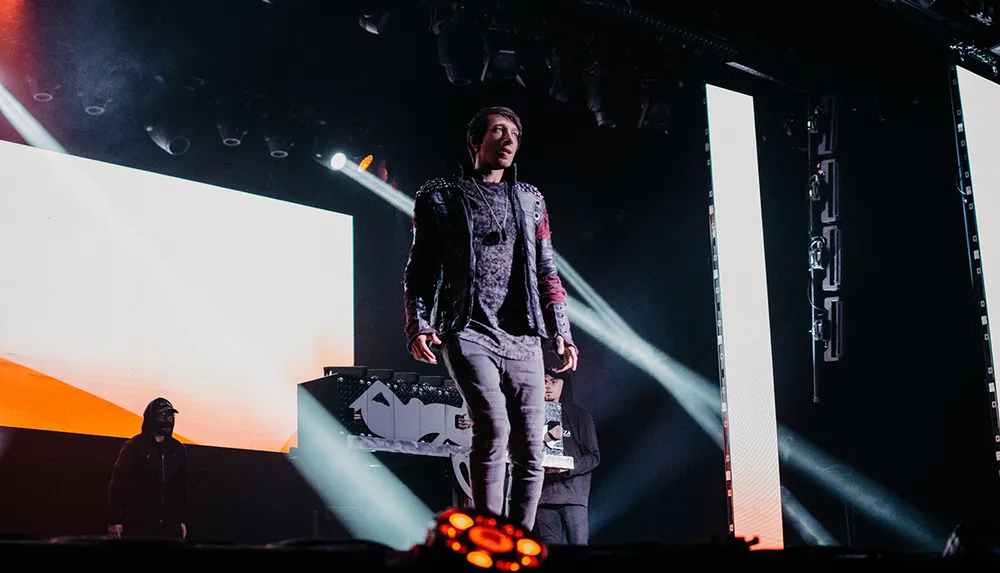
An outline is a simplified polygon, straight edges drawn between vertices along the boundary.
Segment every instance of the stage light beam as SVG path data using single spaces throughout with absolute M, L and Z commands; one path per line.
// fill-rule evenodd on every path
M 61 153 L 66 153 L 65 149 L 26 109 L 4 86 L 0 83 L 0 111 L 28 144 L 35 147 Z
M 426 539 L 428 522 L 434 517 L 432 511 L 424 504 L 369 452 L 348 447 L 344 438 L 344 429 L 328 411 L 310 395 L 304 393 L 300 396 L 299 423 L 303 434 L 310 435 L 310 441 L 298 448 L 291 461 L 327 504 L 334 509 L 364 505 L 365 511 L 344 511 L 337 516 L 356 538 L 370 540 L 401 550 L 406 550 Z
M 720 444 L 722 431 L 719 387 L 651 345 L 633 331 L 621 318 L 557 252 L 555 254 L 560 274 L 576 292 L 584 293 L 592 308 L 570 297 L 568 307 L 571 320 L 599 342 L 640 368 L 663 385 L 694 420 L 715 441 Z M 811 478 L 845 503 L 855 505 L 865 513 L 878 519 L 903 538 L 924 549 L 939 550 L 944 540 L 926 518 L 872 481 L 848 469 L 814 446 L 801 439 L 798 446 L 779 453 L 783 461 Z M 329 166 L 352 178 L 405 214 L 412 217 L 414 202 L 413 198 L 387 184 L 371 174 L 353 169 L 342 169 L 348 162 L 344 154 L 336 154 Z M 778 433 L 782 441 L 790 432 L 779 424 Z M 820 468 L 817 458 L 826 463 L 827 472 Z M 873 501 L 879 499 L 886 500 L 880 505 Z

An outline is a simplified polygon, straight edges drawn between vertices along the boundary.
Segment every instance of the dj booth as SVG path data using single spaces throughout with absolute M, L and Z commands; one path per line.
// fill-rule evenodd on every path
M 465 402 L 454 381 L 440 376 L 421 376 L 416 373 L 352 366 L 324 368 L 324 377 L 299 384 L 300 413 L 303 409 L 302 401 L 309 398 L 319 404 L 343 427 L 345 443 L 348 447 L 371 452 L 434 511 L 449 507 L 468 507 L 471 503 L 468 459 L 472 436 L 471 429 L 461 421 L 468 418 Z M 544 467 L 572 470 L 573 458 L 564 455 L 561 437 L 561 404 L 547 401 L 545 424 L 537 430 L 544 438 Z M 313 444 L 309 426 L 302 424 L 300 415 L 298 440 L 300 448 L 307 449 Z

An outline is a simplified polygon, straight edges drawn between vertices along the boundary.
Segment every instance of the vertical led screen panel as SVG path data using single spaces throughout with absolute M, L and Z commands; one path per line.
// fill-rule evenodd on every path
M 718 344 L 722 390 L 731 524 L 737 536 L 760 539 L 759 548 L 783 548 L 783 536 L 772 357 L 761 210 L 753 97 L 708 84 L 706 88 L 709 128 L 709 142 L 712 179 L 712 203 L 711 210 L 714 269 L 717 293 Z
M 990 304 L 997 304 L 1000 299 L 1000 85 L 967 69 L 956 67 L 954 76 L 957 80 L 959 113 L 956 113 L 956 131 L 958 136 L 963 192 L 967 195 L 966 220 L 969 230 L 974 283 L 978 286 L 982 316 L 983 339 L 988 361 L 988 381 L 993 419 L 994 442 L 997 460 L 1000 461 L 1000 412 L 997 401 L 995 348 L 990 335 L 990 324 L 997 313 L 990 313 Z
M 285 451 L 296 442 L 296 384 L 322 375 L 322 366 L 354 363 L 353 224 L 351 216 L 7 142 L 0 143 L 0 425 L 127 438 L 139 432 L 144 406 L 156 396 L 168 397 L 179 411 L 176 434 L 187 443 L 268 451 Z

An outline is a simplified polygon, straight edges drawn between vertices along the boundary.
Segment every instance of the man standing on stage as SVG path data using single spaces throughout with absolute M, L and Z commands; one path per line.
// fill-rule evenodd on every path
M 188 490 L 188 466 L 185 446 L 172 436 L 177 411 L 166 398 L 157 398 L 148 404 L 144 412 L 141 432 L 123 444 L 113 469 L 108 494 L 109 536 L 115 538 L 187 538 L 186 517 Z
M 586 545 L 589 541 L 588 507 L 591 484 L 591 472 L 600 464 L 600 455 L 594 422 L 590 413 L 574 403 L 568 391 L 564 400 L 564 388 L 572 385 L 570 372 L 547 372 L 545 376 L 545 401 L 561 402 L 562 420 L 562 437 L 564 454 L 573 458 L 574 466 L 572 470 L 546 470 L 537 518 L 538 531 L 545 543 L 554 544 Z
M 404 273 L 404 298 L 408 347 L 415 359 L 437 364 L 431 345 L 439 345 L 448 369 L 465 398 L 473 429 L 470 467 L 473 502 L 478 510 L 503 515 L 507 453 L 512 463 L 509 519 L 527 529 L 533 529 L 543 479 L 544 379 L 542 341 L 551 342 L 562 359 L 560 371 L 575 370 L 579 353 L 572 340 L 566 306 L 566 293 L 557 273 L 545 200 L 535 187 L 517 180 L 513 159 L 520 146 L 522 131 L 520 119 L 509 107 L 493 107 L 481 109 L 468 124 L 466 139 L 473 166 L 471 175 L 427 181 L 416 194 L 413 221 L 414 238 Z

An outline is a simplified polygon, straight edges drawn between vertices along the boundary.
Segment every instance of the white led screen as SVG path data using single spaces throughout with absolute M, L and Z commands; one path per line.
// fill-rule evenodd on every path
M 960 133 L 964 132 L 965 148 L 968 158 L 968 178 L 974 198 L 975 209 L 970 214 L 974 217 L 977 237 L 972 245 L 973 265 L 980 270 L 987 312 L 993 316 L 983 316 L 984 333 L 991 332 L 990 324 L 995 316 L 990 310 L 1000 299 L 1000 185 L 1000 85 L 961 67 L 956 67 L 961 108 L 958 126 Z M 996 387 L 994 383 L 990 388 L 993 399 L 994 422 L 999 422 Z M 996 367 L 995 343 L 990 340 L 988 346 L 992 354 L 990 363 Z M 994 426 L 995 441 L 1000 439 L 1000 428 Z M 1000 461 L 1000 448 L 996 457 Z
M 783 548 L 783 537 L 771 343 L 753 99 L 747 95 L 708 85 L 707 96 L 714 218 L 721 322 L 720 359 L 724 377 L 724 406 L 728 420 L 728 454 L 730 458 L 733 523 L 736 536 L 760 539 L 759 548 Z
M 321 376 L 323 366 L 353 364 L 353 219 L 346 215 L 7 142 L 0 142 L 0 425 L 126 438 L 139 432 L 144 406 L 156 396 L 167 397 L 179 411 L 175 434 L 187 443 L 271 451 L 286 451 L 296 443 L 296 384 Z

